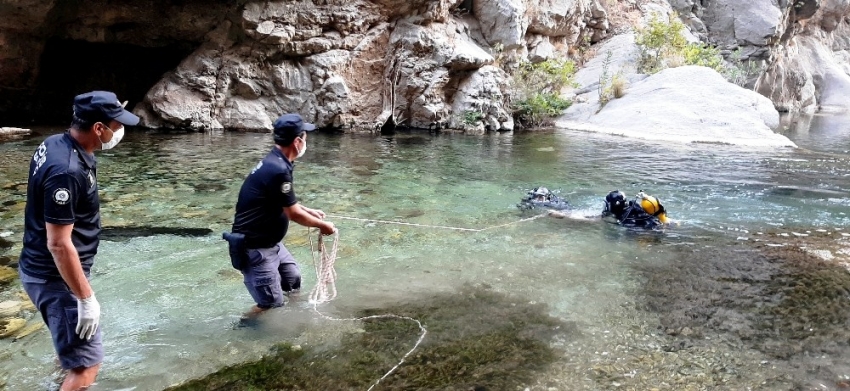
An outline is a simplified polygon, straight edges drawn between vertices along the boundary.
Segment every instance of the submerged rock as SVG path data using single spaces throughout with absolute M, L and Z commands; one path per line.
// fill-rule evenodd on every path
M 557 357 L 550 345 L 553 335 L 578 332 L 548 315 L 545 305 L 530 304 L 528 299 L 514 298 L 479 288 L 468 288 L 452 294 L 442 294 L 414 303 L 363 311 L 359 316 L 394 314 L 418 319 L 428 330 L 424 343 L 417 348 L 393 374 L 380 382 L 380 389 L 477 390 L 516 390 L 531 381 Z M 341 346 L 329 347 L 296 346 L 281 344 L 259 361 L 226 368 L 205 378 L 188 382 L 168 390 L 292 389 L 314 390 L 364 389 L 384 375 L 414 344 L 420 332 L 418 325 L 407 319 L 381 317 L 363 322 L 362 330 L 353 330 L 342 338 Z
M 14 280 L 19 276 L 17 270 L 6 266 L 0 266 L 0 284 L 4 284 Z
M 10 317 L 18 314 L 22 307 L 22 302 L 18 301 L 9 300 L 7 301 L 0 302 L 0 318 Z
M 45 325 L 41 320 L 37 320 L 24 326 L 15 333 L 14 338 L 15 341 L 19 340 L 40 330 Z
M 0 319 L 0 338 L 4 338 L 9 337 L 13 335 L 20 330 L 26 325 L 26 320 L 21 318 L 8 318 L 4 319 Z
M 206 228 L 172 227 L 138 226 L 133 227 L 104 227 L 100 237 L 102 240 L 117 241 L 124 241 L 138 237 L 142 237 L 160 235 L 169 235 L 195 237 L 203 237 L 211 234 L 213 230 Z
M 679 260 L 665 265 L 639 265 L 635 267 L 647 278 L 640 300 L 646 309 L 658 314 L 662 329 L 685 344 L 705 348 L 722 345 L 743 351 L 754 351 L 776 360 L 771 365 L 788 377 L 783 381 L 791 385 L 789 389 L 808 389 L 805 385 L 816 379 L 825 383 L 845 375 L 846 362 L 850 354 L 850 272 L 836 261 L 825 261 L 807 250 L 814 248 L 842 249 L 848 244 L 846 238 L 824 232 L 802 237 L 773 235 L 786 243 L 782 247 L 771 246 L 771 241 L 726 243 L 713 242 L 710 250 L 696 246 L 689 248 L 681 247 Z

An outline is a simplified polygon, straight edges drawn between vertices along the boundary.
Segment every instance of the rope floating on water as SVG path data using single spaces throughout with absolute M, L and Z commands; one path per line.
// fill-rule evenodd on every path
M 336 215 L 326 215 L 329 217 L 339 219 L 375 223 L 400 225 L 420 227 L 426 228 L 445 229 L 472 232 L 481 232 L 492 229 L 499 228 L 534 220 L 546 216 L 546 213 L 519 220 L 499 225 L 476 229 L 474 228 L 468 228 L 447 226 L 412 223 L 388 220 L 367 219 Z
M 412 348 L 400 359 L 398 363 L 370 386 L 367 391 L 371 390 L 397 370 L 405 361 L 421 344 L 428 332 L 419 320 L 411 317 L 392 314 L 375 315 L 356 318 L 334 318 L 320 312 L 317 308 L 318 304 L 329 302 L 337 297 L 335 282 L 337 274 L 333 266 L 337 257 L 339 238 L 339 231 L 334 234 L 330 252 L 325 245 L 323 236 L 319 231 L 316 249 L 311 235 L 308 227 L 308 237 L 310 244 L 312 258 L 317 280 L 316 285 L 310 293 L 309 301 L 313 306 L 313 311 L 325 319 L 333 321 L 361 321 L 373 319 L 384 319 L 388 318 L 406 320 L 415 322 L 421 331 L 418 339 Z M 546 216 L 546 214 L 540 214 L 535 216 L 507 223 L 478 229 L 414 223 L 384 220 L 367 219 L 335 215 L 326 215 L 332 218 L 384 224 L 390 224 L 471 232 L 481 232 L 492 229 L 500 228 L 533 220 Z M 315 252 L 319 252 L 319 261 L 317 262 Z
M 308 228 L 308 236 L 313 257 L 313 262 L 317 277 L 317 283 L 311 292 L 309 299 L 314 311 L 323 318 L 334 321 L 361 321 L 373 319 L 392 318 L 412 321 L 417 324 L 421 332 L 418 339 L 412 348 L 401 358 L 399 362 L 369 387 L 367 391 L 370 391 L 399 368 L 410 355 L 415 351 L 425 338 L 427 331 L 420 321 L 410 317 L 392 314 L 375 315 L 356 318 L 334 318 L 321 313 L 316 305 L 333 300 L 337 295 L 335 284 L 336 275 L 334 264 L 337 257 L 339 238 L 339 232 L 335 232 L 330 252 L 326 248 L 322 235 L 318 232 L 317 248 L 314 249 L 312 237 Z M 319 261 L 317 264 L 315 256 L 315 251 L 319 251 Z

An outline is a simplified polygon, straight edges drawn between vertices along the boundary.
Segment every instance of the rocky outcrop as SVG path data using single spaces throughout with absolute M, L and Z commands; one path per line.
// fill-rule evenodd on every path
M 563 118 L 556 123 L 558 127 L 621 135 L 644 140 L 728 144 L 752 146 L 796 146 L 786 137 L 773 132 L 779 127 L 779 115 L 768 98 L 757 93 L 727 82 L 722 76 L 710 68 L 693 66 L 667 69 L 632 84 L 625 96 L 611 101 L 599 110 L 590 111 L 571 108 Z
M 364 0 L 245 1 L 212 3 L 190 0 L 181 6 L 153 0 L 130 0 L 119 3 L 67 1 L 0 0 L 0 11 L 10 11 L 0 24 L 0 42 L 15 42 L 0 49 L 0 96 L 9 91 L 34 91 L 43 86 L 45 41 L 59 40 L 156 48 L 182 41 L 191 43 L 192 51 L 148 88 L 143 101 L 133 109 L 149 127 L 191 128 L 269 129 L 272 119 L 283 112 L 297 111 L 321 126 L 370 130 L 394 124 L 423 128 L 458 128 L 472 131 L 512 129 L 513 123 L 507 104 L 507 74 L 499 68 L 509 69 L 521 61 L 543 61 L 582 42 L 603 40 L 610 27 L 601 0 Z M 125 80 L 115 76 L 85 75 L 81 78 Z M 96 88 L 116 90 L 124 98 L 120 88 L 100 85 Z
M 250 3 L 245 7 L 240 25 L 222 27 L 199 49 L 152 89 L 137 111 L 148 127 L 269 129 L 274 116 L 287 111 L 297 111 L 321 126 L 352 129 L 380 129 L 385 126 L 401 125 L 418 128 L 448 128 L 476 132 L 513 129 L 513 121 L 507 102 L 508 75 L 494 64 L 491 47 L 504 50 L 506 61 L 526 60 L 529 46 L 534 54 L 530 58 L 538 62 L 554 56 L 555 48 L 550 39 L 562 45 L 576 42 L 584 35 L 607 29 L 604 10 L 595 1 L 561 2 L 561 7 L 546 8 L 550 0 L 537 4 L 513 0 L 492 0 L 421 2 L 370 2 L 361 0 L 337 5 L 311 2 L 287 3 Z M 597 29 L 587 28 L 584 20 L 598 25 Z
M 704 40 L 720 46 L 729 59 L 734 56 L 761 66 L 762 70 L 750 83 L 754 89 L 771 99 L 778 110 L 793 112 L 811 112 L 819 109 L 830 110 L 850 110 L 850 100 L 846 99 L 846 87 L 850 79 L 847 51 L 850 47 L 850 0 L 757 0 L 744 2 L 733 0 L 720 0 L 709 2 L 689 0 L 670 0 L 671 4 L 690 28 Z

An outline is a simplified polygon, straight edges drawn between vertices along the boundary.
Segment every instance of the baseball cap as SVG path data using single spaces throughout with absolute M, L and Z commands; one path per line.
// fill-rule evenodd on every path
M 315 130 L 316 126 L 310 123 L 304 122 L 301 116 L 295 113 L 281 115 L 273 124 L 273 134 L 275 142 L 283 145 L 287 145 L 304 132 L 309 132 Z
M 122 104 L 114 93 L 106 91 L 94 91 L 78 95 L 74 99 L 74 103 L 73 107 L 75 116 L 83 120 L 94 122 L 109 120 L 114 120 L 126 125 L 132 126 L 139 124 L 140 118 L 125 109 L 126 102 Z

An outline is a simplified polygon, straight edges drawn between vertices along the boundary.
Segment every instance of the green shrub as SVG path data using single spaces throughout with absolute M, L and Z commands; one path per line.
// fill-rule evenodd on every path
M 724 69 L 723 74 L 729 81 L 743 87 L 747 87 L 747 84 L 750 79 L 760 74 L 763 70 L 763 63 L 756 61 L 752 61 L 742 60 L 741 50 L 740 48 L 730 54 L 729 63 Z
M 527 62 L 521 63 L 513 75 L 513 80 L 511 92 L 512 110 L 519 123 L 529 126 L 537 126 L 544 125 L 554 117 L 561 114 L 572 102 L 559 96 L 563 87 L 575 85 L 573 79 L 577 68 L 573 61 L 566 59 L 551 59 L 546 61 L 534 64 Z
M 692 43 L 683 48 L 682 54 L 684 58 L 684 63 L 688 65 L 695 65 L 709 67 L 720 73 L 724 71 L 723 61 L 718 49 L 701 43 Z
M 463 113 L 462 121 L 465 125 L 470 126 L 474 126 L 478 124 L 484 117 L 483 113 L 476 111 L 472 110 L 468 110 Z
M 514 109 L 521 121 L 529 126 L 539 126 L 544 124 L 553 118 L 563 113 L 572 103 L 571 101 L 560 97 L 558 93 L 538 93 L 532 95 L 516 104 Z
M 635 39 L 639 49 L 638 71 L 642 73 L 653 74 L 667 67 L 679 57 L 688 44 L 682 33 L 685 27 L 675 14 L 671 14 L 668 21 L 659 20 L 657 17 L 653 16 L 647 27 L 638 29 Z
M 669 67 L 674 67 L 682 65 L 694 65 L 708 67 L 722 73 L 725 69 L 722 56 L 717 48 L 701 43 L 688 43 L 682 34 L 685 27 L 675 14 L 671 14 L 667 22 L 653 17 L 646 28 L 639 29 L 636 35 L 636 43 L 641 51 L 638 66 L 638 71 L 643 73 L 652 74 Z

